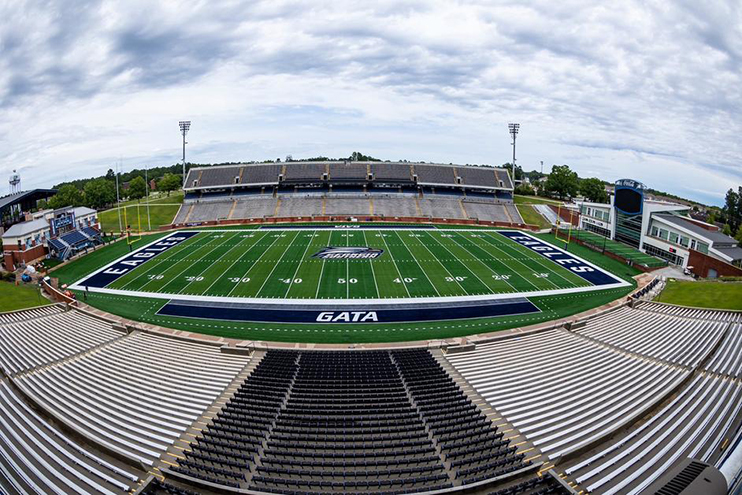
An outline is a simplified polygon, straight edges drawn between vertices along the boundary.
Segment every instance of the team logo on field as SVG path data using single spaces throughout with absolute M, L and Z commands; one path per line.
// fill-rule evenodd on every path
M 375 259 L 382 255 L 383 251 L 382 249 L 374 249 L 367 247 L 327 247 L 313 255 L 313 257 L 323 259 Z

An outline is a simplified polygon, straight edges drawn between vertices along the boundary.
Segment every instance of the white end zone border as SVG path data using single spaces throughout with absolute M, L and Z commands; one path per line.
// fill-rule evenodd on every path
M 597 286 L 593 285 L 582 287 L 496 294 L 473 295 L 463 296 L 397 298 L 343 299 L 286 299 L 288 304 L 312 305 L 325 307 L 329 305 L 338 306 L 358 306 L 360 302 L 371 304 L 388 304 L 447 303 L 463 301 L 488 301 L 592 292 L 627 287 L 631 284 L 592 263 L 550 243 L 534 237 L 529 233 L 518 230 L 506 229 L 463 229 L 411 228 L 399 227 L 394 231 L 416 231 L 427 230 L 441 232 L 512 232 L 530 237 L 534 241 L 550 246 L 554 250 L 569 256 L 615 280 L 615 283 Z M 279 300 L 274 298 L 206 296 L 200 295 L 183 295 L 176 293 L 164 293 L 90 287 L 87 291 L 104 294 L 166 300 L 232 303 L 276 304 Z M 170 237 L 185 232 L 207 233 L 214 232 L 233 232 L 238 229 L 219 229 L 197 230 L 188 229 L 173 232 L 119 258 L 82 278 L 68 288 L 75 290 L 86 290 L 85 281 L 130 256 Z M 372 226 L 353 226 L 352 230 L 384 231 Z M 311 227 L 293 227 L 284 230 L 297 231 L 313 231 L 319 229 Z M 265 230 L 280 231 L 279 227 Z

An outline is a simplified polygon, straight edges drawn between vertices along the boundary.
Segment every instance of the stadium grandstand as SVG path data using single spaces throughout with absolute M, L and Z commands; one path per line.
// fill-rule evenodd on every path
M 523 219 L 512 201 L 513 184 L 507 170 L 495 167 L 383 162 L 289 162 L 284 164 L 215 166 L 190 168 L 185 183 L 186 196 L 183 205 L 173 221 L 173 225 L 191 225 L 212 222 L 257 220 L 266 218 L 283 219 L 297 218 L 310 219 L 358 217 L 362 218 L 395 219 L 403 218 L 465 220 L 495 224 L 524 225 Z
M 565 323 L 477 339 L 346 349 L 295 348 L 170 333 L 122 324 L 70 305 L 52 305 L 0 315 L 0 488 L 7 493 L 118 493 L 173 494 L 242 492 L 247 493 L 368 493 L 459 492 L 504 494 L 527 493 L 638 493 L 658 483 L 679 464 L 692 458 L 699 473 L 714 466 L 727 473 L 739 443 L 742 414 L 742 313 L 692 309 L 635 299 L 603 312 Z

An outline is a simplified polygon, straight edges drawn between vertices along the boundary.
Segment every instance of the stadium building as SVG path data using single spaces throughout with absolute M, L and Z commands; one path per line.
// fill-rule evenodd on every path
M 634 247 L 648 254 L 665 260 L 673 265 L 689 269 L 699 276 L 713 278 L 726 275 L 734 276 L 740 274 L 739 269 L 742 265 L 742 249 L 736 240 L 721 233 L 718 227 L 689 217 L 690 208 L 684 205 L 645 198 L 644 192 L 646 187 L 638 181 L 624 179 L 616 182 L 610 204 L 583 202 L 580 206 L 580 228 Z
M 6 269 L 13 271 L 19 266 L 31 262 L 48 254 L 64 259 L 87 247 L 100 242 L 100 229 L 96 211 L 86 207 L 68 207 L 55 210 L 46 210 L 27 215 L 31 217 L 26 221 L 14 224 L 2 235 L 3 249 L 3 259 Z

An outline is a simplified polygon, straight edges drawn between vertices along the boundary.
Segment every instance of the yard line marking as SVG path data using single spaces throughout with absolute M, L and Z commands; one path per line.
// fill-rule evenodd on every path
M 315 299 L 319 299 L 319 293 L 325 265 L 325 260 L 319 258 L 319 261 L 321 264 L 320 274 L 318 279 L 316 288 L 315 293 Z M 329 246 L 331 243 L 331 237 L 333 231 L 328 229 L 323 231 L 328 233 L 327 241 L 325 244 Z
M 422 268 L 416 258 L 412 253 L 396 231 L 392 233 L 394 233 L 400 240 L 401 244 L 410 254 L 420 270 L 425 276 L 428 281 L 433 288 L 436 293 L 436 297 L 441 295 L 426 273 Z
M 147 275 L 161 264 L 171 259 L 181 251 L 190 246 L 197 246 L 196 249 L 199 249 L 209 243 L 210 236 L 207 234 L 203 243 L 195 242 L 190 244 L 187 240 L 174 248 L 170 250 L 168 250 L 162 258 L 155 257 L 148 261 L 157 261 L 152 265 L 151 265 L 140 274 L 122 286 L 121 289 L 125 289 L 130 284 L 142 277 Z M 202 234 L 198 234 L 189 239 L 189 240 L 197 241 Z M 143 267 L 147 267 L 146 262 L 139 266 Z M 171 236 L 166 236 L 158 240 L 160 240 Z M 136 269 L 131 272 L 129 273 L 134 273 Z
M 452 237 L 456 243 L 476 258 L 476 255 L 472 251 Z M 512 288 L 514 292 L 520 292 L 506 279 L 500 279 Z M 494 275 L 502 275 L 504 274 L 499 274 L 493 269 L 488 265 L 484 263 L 480 263 L 489 269 Z M 525 280 L 529 283 L 525 278 L 516 273 L 517 275 Z M 460 237 L 465 238 L 465 237 L 458 233 L 457 233 Z M 497 260 L 498 262 L 501 260 Z
M 523 262 L 517 259 L 517 257 L 510 257 L 515 261 L 519 263 L 530 270 L 534 269 Z M 551 280 L 547 278 L 546 280 L 552 285 L 557 288 L 560 288 L 556 283 Z M 485 234 L 486 238 L 490 238 L 494 240 L 496 238 L 487 233 L 486 231 Z M 506 254 L 508 253 L 503 249 L 496 246 L 495 247 L 499 250 Z M 552 272 L 552 270 L 547 268 L 548 272 Z M 576 284 L 570 284 L 573 286 Z M 546 267 L 541 266 L 545 269 Z M 533 259 L 538 262 L 538 260 Z M 491 244 L 494 246 L 494 244 L 490 243 Z M 508 241 L 511 242 L 513 241 Z
M 546 269 L 550 271 L 556 275 L 561 278 L 571 286 L 577 286 L 578 284 L 569 280 L 558 272 L 553 269 L 554 266 L 562 268 L 565 268 L 552 261 L 551 265 L 553 266 L 549 266 L 548 259 L 541 256 L 535 257 L 530 257 L 529 255 L 529 259 L 533 260 Z M 521 250 L 519 251 L 525 254 L 532 254 L 528 248 L 517 243 L 517 242 L 511 243 L 516 247 L 512 249 L 515 251 Z M 575 275 L 583 283 L 587 281 Z M 591 284 L 588 282 L 589 285 L 593 285 Z
M 379 234 L 382 234 L 381 237 L 385 245 L 386 249 L 390 256 L 394 265 L 400 280 L 404 287 L 408 297 L 410 297 L 410 294 L 403 276 L 401 274 L 398 267 L 393 255 L 383 234 L 383 231 L 379 231 Z M 438 291 L 433 287 L 436 292 Z
M 368 260 L 371 268 L 373 280 L 374 280 L 374 284 L 377 298 L 379 297 L 379 293 L 377 281 L 375 276 L 375 272 L 373 266 L 373 262 L 372 260 Z M 364 242 L 368 247 L 368 241 L 366 237 L 365 231 L 363 231 Z
M 240 278 L 240 280 L 246 277 L 253 268 L 257 266 L 259 262 L 262 258 L 273 246 L 277 242 L 280 237 L 276 237 L 274 240 L 253 263 Z M 231 297 L 232 292 L 240 285 L 238 281 L 234 286 L 228 293 L 226 297 Z M 244 253 L 243 256 L 244 258 Z
M 166 287 L 192 266 L 193 265 L 188 265 L 188 266 L 175 275 L 172 279 L 168 281 L 161 287 L 156 292 L 168 293 L 163 291 Z M 219 243 L 211 249 L 204 254 L 201 259 L 209 254 L 223 245 L 228 241 L 234 237 L 234 235 L 227 238 L 223 241 Z M 164 270 L 167 272 L 172 268 L 176 267 L 180 263 L 184 260 L 179 260 L 169 267 Z M 148 281 L 142 286 L 137 290 L 141 291 L 149 284 L 155 279 Z M 210 245 L 208 242 L 199 248 L 199 250 Z
M 244 242 L 244 238 L 227 250 L 222 256 L 226 256 L 230 252 Z M 208 265 L 195 277 L 199 277 L 216 263 L 219 261 L 215 260 L 212 265 Z M 196 280 L 192 280 L 185 285 L 177 294 L 181 294 Z M 236 235 L 231 238 L 229 239 L 235 239 Z M 217 279 L 219 278 L 221 277 L 217 277 Z M 224 245 L 224 243 L 221 244 Z
M 432 252 L 425 243 L 421 242 L 420 243 L 431 255 L 435 259 L 430 261 L 436 263 L 441 266 L 444 270 L 459 287 L 465 295 L 469 295 L 469 292 L 465 289 L 463 287 L 460 282 L 456 280 L 456 278 L 436 256 Z M 401 241 L 406 244 L 404 240 Z
M 472 270 L 467 265 L 460 261 L 461 265 L 478 280 L 481 282 L 483 286 L 489 288 L 491 292 L 492 290 L 489 284 L 486 283 Z M 438 244 L 444 249 L 455 259 L 456 257 L 446 246 L 428 231 L 426 234 L 434 240 Z
M 246 255 L 265 238 L 268 234 L 267 230 L 263 235 L 263 236 L 256 240 L 254 242 L 250 247 L 235 260 L 232 263 L 221 275 L 217 276 L 213 282 L 199 295 L 207 294 L 215 284 L 224 277 L 227 272 L 231 269 L 240 261 L 242 257 Z
M 273 267 L 270 272 L 266 277 L 263 283 L 256 293 L 256 297 L 261 292 L 268 281 L 280 263 L 283 258 L 298 236 L 298 231 L 295 236 L 291 239 L 286 248 L 279 259 L 275 263 L 274 261 Z
M 504 255 L 511 261 L 516 261 L 520 263 L 524 266 L 529 270 L 533 269 L 514 258 L 508 255 L 507 252 L 500 248 L 495 244 L 491 242 L 484 237 L 479 237 L 485 241 L 485 242 L 499 251 Z M 515 272 L 518 276 L 539 291 L 539 287 L 526 277 L 522 274 Z M 550 281 L 548 282 L 555 285 Z
M 290 291 L 295 279 L 304 260 L 309 247 L 312 243 L 317 234 L 315 230 L 311 235 L 310 241 L 308 242 L 303 254 L 291 280 L 288 288 L 284 294 L 284 297 L 286 297 Z

